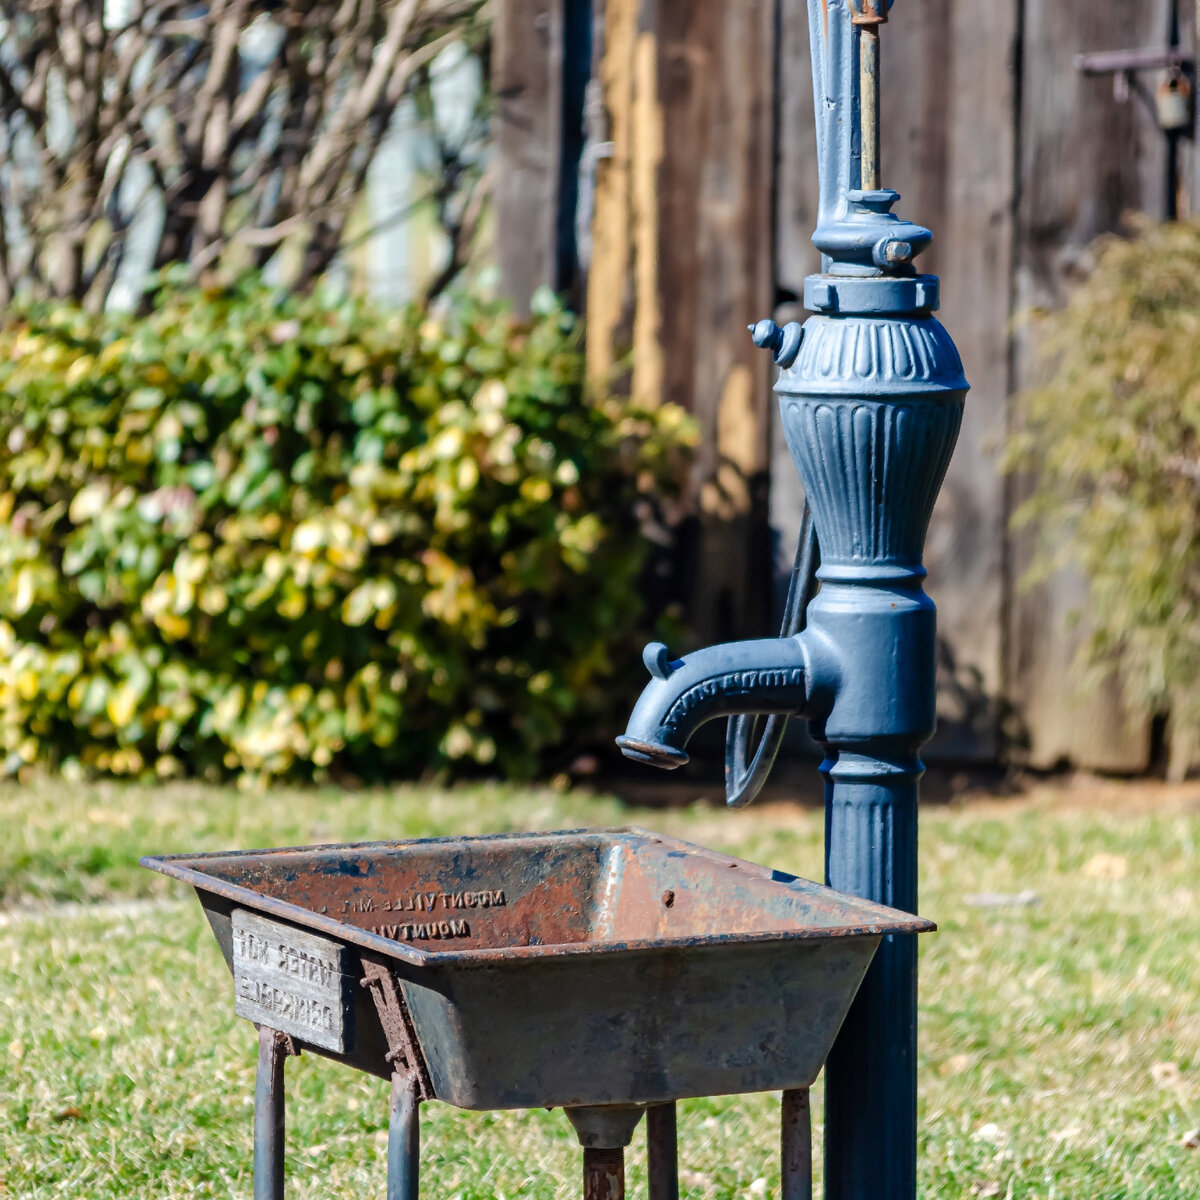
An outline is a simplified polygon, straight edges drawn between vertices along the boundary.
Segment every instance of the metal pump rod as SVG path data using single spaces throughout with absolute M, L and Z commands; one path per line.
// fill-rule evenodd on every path
M 861 185 L 864 190 L 878 190 L 881 184 L 880 71 L 881 65 L 880 26 L 887 21 L 887 10 L 880 0 L 863 0 L 861 11 L 852 11 L 852 21 L 859 31 L 859 102 L 862 150 Z

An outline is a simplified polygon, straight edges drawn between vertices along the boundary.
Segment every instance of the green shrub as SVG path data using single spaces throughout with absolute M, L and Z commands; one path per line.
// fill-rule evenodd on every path
M 1067 561 L 1080 565 L 1089 582 L 1087 664 L 1098 676 L 1116 666 L 1128 697 L 1140 711 L 1170 712 L 1176 739 L 1191 743 L 1200 729 L 1200 227 L 1179 223 L 1141 227 L 1135 239 L 1106 238 L 1095 247 L 1095 269 L 1064 311 L 1042 318 L 1047 384 L 1022 398 L 1024 428 L 1010 446 L 1010 465 L 1039 471 L 1038 489 L 1016 517 L 1039 526 L 1041 546 L 1034 579 Z
M 398 313 L 324 295 L 286 299 L 251 280 L 229 290 L 161 290 L 148 317 L 91 316 L 71 307 L 36 308 L 18 315 L 0 331 L 0 746 L 6 773 L 48 761 L 118 775 L 243 772 L 250 778 L 344 772 L 371 778 L 475 764 L 512 774 L 535 771 L 540 753 L 601 708 L 614 665 L 634 661 L 641 614 L 639 579 L 646 551 L 638 520 L 678 487 L 693 433 L 680 409 L 640 411 L 619 400 L 585 400 L 581 349 L 571 318 L 550 303 L 526 326 L 485 303 L 465 299 L 446 320 L 417 309 Z

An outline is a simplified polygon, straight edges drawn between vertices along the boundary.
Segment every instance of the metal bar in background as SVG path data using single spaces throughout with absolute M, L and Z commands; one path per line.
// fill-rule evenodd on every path
M 1181 47 L 1172 47 L 1163 49 L 1122 50 L 1079 54 L 1075 58 L 1076 68 L 1086 75 L 1099 75 L 1140 70 L 1149 70 L 1188 65 L 1193 57 Z
M 861 187 L 865 190 L 878 190 L 881 186 L 880 72 L 881 68 L 881 45 L 878 25 L 864 25 L 860 29 L 861 152 Z

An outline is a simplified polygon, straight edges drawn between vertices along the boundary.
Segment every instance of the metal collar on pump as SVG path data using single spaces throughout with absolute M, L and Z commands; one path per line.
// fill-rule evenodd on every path
M 880 186 L 879 27 L 885 22 L 893 0 L 809 0 L 820 194 L 818 226 L 812 240 L 822 255 L 822 273 L 805 281 L 805 307 L 822 314 L 877 314 L 933 312 L 939 304 L 937 277 L 917 275 L 912 262 L 932 242 L 932 232 L 892 212 L 900 194 Z

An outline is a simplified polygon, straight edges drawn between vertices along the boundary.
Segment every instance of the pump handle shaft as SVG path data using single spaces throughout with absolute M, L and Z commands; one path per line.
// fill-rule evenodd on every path
M 757 748 L 751 757 L 750 746 L 759 719 L 751 714 L 730 718 L 727 725 L 725 778 L 727 806 L 737 809 L 748 807 L 761 792 L 770 774 L 782 745 L 789 719 L 787 715 L 774 714 L 767 717 Z M 808 605 L 815 592 L 816 574 L 820 561 L 818 541 L 810 507 L 806 500 L 789 587 L 780 638 L 792 637 L 804 630 Z

